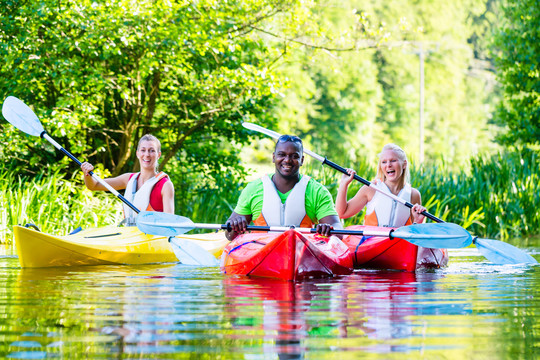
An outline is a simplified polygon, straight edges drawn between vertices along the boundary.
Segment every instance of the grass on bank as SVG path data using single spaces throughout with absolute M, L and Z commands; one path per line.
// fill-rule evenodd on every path
M 478 236 L 503 239 L 540 234 L 540 160 L 536 152 L 528 150 L 517 152 L 510 152 L 487 156 L 479 156 L 471 159 L 470 170 L 454 171 L 447 169 L 444 163 L 436 164 L 427 164 L 421 167 L 413 165 L 411 169 L 412 186 L 418 189 L 422 195 L 422 200 L 429 212 L 445 221 L 456 223 Z M 329 168 L 322 168 L 320 164 L 310 163 L 303 171 L 312 174 L 316 179 L 326 185 L 335 198 L 341 174 Z M 345 166 L 354 166 L 360 176 L 371 181 L 376 175 L 376 164 L 348 164 L 341 162 Z M 345 221 L 345 225 L 360 224 L 363 220 L 363 213 Z M 352 183 L 349 189 L 348 197 L 349 199 L 360 189 L 361 183 Z
M 420 190 L 424 204 L 429 212 L 446 221 L 456 223 L 478 236 L 503 239 L 540 234 L 540 181 L 538 156 L 533 150 L 473 158 L 469 171 L 453 172 L 446 169 L 444 164 L 412 167 L 412 185 Z M 33 178 L 15 176 L 12 172 L 3 171 L 0 175 L 0 243 L 11 242 L 13 225 L 36 224 L 42 231 L 53 234 L 63 235 L 78 227 L 86 228 L 116 224 L 122 219 L 122 204 L 114 195 L 104 192 L 92 192 L 86 189 L 79 177 L 69 178 L 58 172 L 47 171 Z M 176 213 L 191 218 L 194 222 L 209 223 L 223 223 L 229 216 L 244 185 L 226 180 L 212 188 L 199 189 L 196 183 L 179 184 L 174 180 L 176 192 Z M 301 170 L 327 186 L 331 193 L 335 197 L 341 175 L 332 169 L 310 160 Z M 359 175 L 369 180 L 375 176 L 375 164 L 354 164 Z M 359 224 L 363 223 L 363 212 L 345 221 L 345 225 Z M 352 184 L 349 190 L 349 199 L 358 190 L 361 184 Z
M 44 232 L 57 235 L 65 235 L 80 226 L 82 228 L 108 225 L 118 223 L 122 218 L 122 208 L 118 201 L 113 195 L 102 192 L 93 193 L 85 188 L 81 180 L 71 179 L 65 179 L 63 175 L 58 172 L 45 172 L 33 178 L 15 176 L 13 173 L 5 172 L 0 175 L 0 242 L 4 243 L 12 241 L 12 230 L 14 225 L 24 225 L 30 223 L 37 225 Z

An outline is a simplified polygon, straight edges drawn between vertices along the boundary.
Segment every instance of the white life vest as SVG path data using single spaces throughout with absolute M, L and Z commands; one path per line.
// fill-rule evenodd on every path
M 300 226 L 302 220 L 306 217 L 305 202 L 305 195 L 308 182 L 311 178 L 304 174 L 301 179 L 293 188 L 286 199 L 285 203 L 282 203 L 275 186 L 269 175 L 266 175 L 261 178 L 263 185 L 263 205 L 261 215 L 268 226 Z
M 167 175 L 162 171 L 155 176 L 149 179 L 137 190 L 137 180 L 140 174 L 140 173 L 133 174 L 129 180 L 124 195 L 125 199 L 141 211 L 151 210 L 150 203 L 150 197 L 153 189 L 157 182 Z M 124 213 L 126 226 L 135 226 L 137 213 L 124 203 Z
M 367 203 L 366 207 L 365 224 L 383 227 L 397 227 L 404 226 L 410 218 L 410 209 L 406 206 L 394 200 L 378 191 L 376 191 L 371 201 Z M 408 202 L 411 202 L 412 187 L 407 183 L 397 196 Z M 383 182 L 378 182 L 380 183 L 370 185 L 376 187 L 386 192 L 391 193 L 391 192 L 387 185 Z

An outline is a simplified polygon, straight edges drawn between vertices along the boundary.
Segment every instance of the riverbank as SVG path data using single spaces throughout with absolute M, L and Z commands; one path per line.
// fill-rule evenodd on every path
M 428 165 L 412 168 L 412 185 L 421 191 L 424 204 L 429 212 L 446 221 L 458 224 L 478 236 L 501 239 L 532 236 L 540 233 L 540 185 L 539 160 L 536 152 L 528 152 L 499 154 L 489 157 L 478 157 L 471 160 L 470 170 L 454 171 L 447 170 L 444 164 Z M 32 178 L 19 176 L 7 171 L 0 175 L 0 242 L 9 244 L 13 225 L 32 223 L 47 233 L 63 235 L 78 227 L 86 228 L 116 224 L 122 219 L 122 203 L 110 194 L 103 192 L 92 192 L 85 189 L 80 178 L 76 176 L 70 178 L 63 173 L 46 171 Z M 228 218 L 244 185 L 237 182 L 234 188 L 208 187 L 202 188 L 193 183 L 185 184 L 173 178 L 176 190 L 176 213 L 188 217 L 197 222 L 222 223 Z M 308 162 L 302 169 L 303 173 L 309 174 L 328 187 L 335 199 L 341 174 L 314 162 Z M 370 181 L 375 175 L 375 167 L 368 164 L 357 164 L 358 173 Z M 345 225 L 359 224 L 363 222 L 363 213 L 345 220 Z M 359 189 L 360 184 L 351 184 L 349 198 Z

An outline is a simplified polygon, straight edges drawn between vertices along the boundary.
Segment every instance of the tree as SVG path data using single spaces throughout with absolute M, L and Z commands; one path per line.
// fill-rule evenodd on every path
M 298 50 L 284 69 L 291 82 L 291 88 L 286 92 L 279 110 L 280 121 L 285 122 L 284 128 L 299 129 L 299 133 L 312 141 L 312 146 L 332 157 L 346 157 L 352 167 L 360 157 L 372 160 L 385 142 L 395 142 L 403 146 L 413 159 L 418 158 L 419 138 L 419 60 L 417 53 L 422 48 L 425 52 L 425 150 L 428 161 L 443 158 L 458 167 L 466 163 L 471 155 L 490 149 L 494 134 L 488 123 L 491 110 L 491 71 L 478 67 L 473 46 L 468 40 L 473 36 L 473 21 L 482 22 L 480 15 L 487 11 L 484 0 L 462 0 L 451 2 L 426 0 L 417 2 L 395 0 L 382 2 L 347 0 L 325 2 L 314 8 L 311 18 L 319 22 L 327 37 L 338 43 L 342 41 L 343 46 L 305 47 Z M 358 37 L 369 47 L 349 45 Z M 350 14 L 358 16 L 356 20 Z
M 496 36 L 493 50 L 495 54 L 498 73 L 498 78 L 503 90 L 503 98 L 496 114 L 496 119 L 501 125 L 506 126 L 507 131 L 498 138 L 505 145 L 532 146 L 538 146 L 540 142 L 540 3 L 535 0 L 523 0 L 518 2 L 509 1 L 505 2 L 503 8 L 504 20 L 502 28 Z
M 81 158 L 105 165 L 113 175 L 132 170 L 137 166 L 134 154 L 136 142 L 144 133 L 153 133 L 162 140 L 163 155 L 161 165 L 194 163 L 184 169 L 224 174 L 242 174 L 243 170 L 238 164 L 235 145 L 248 143 L 249 139 L 240 124 L 243 119 L 255 118 L 262 123 L 272 122 L 272 115 L 268 111 L 281 83 L 266 71 L 273 55 L 262 40 L 253 31 L 254 25 L 263 23 L 277 14 L 294 11 L 295 2 L 283 0 L 268 1 L 252 0 L 225 2 L 206 0 L 196 2 L 144 1 L 121 0 L 113 2 L 86 0 L 46 0 L 32 1 L 14 0 L 3 4 L 0 31 L 0 55 L 3 60 L 0 66 L 0 96 L 14 95 L 31 105 L 49 131 L 76 154 L 85 154 Z M 10 143 L 1 156 L 11 161 L 21 171 L 36 171 L 41 163 L 56 163 L 62 156 L 45 144 L 20 136 L 5 124 L 1 125 L 8 135 Z

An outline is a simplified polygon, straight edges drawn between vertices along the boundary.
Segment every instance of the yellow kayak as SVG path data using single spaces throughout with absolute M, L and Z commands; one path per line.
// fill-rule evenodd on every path
M 41 267 L 113 264 L 146 264 L 178 261 L 168 241 L 168 237 L 149 235 L 143 233 L 135 227 L 118 227 L 114 226 L 86 229 L 72 235 L 58 236 L 48 234 L 25 227 L 14 226 L 14 237 L 16 249 L 21 267 L 28 268 Z M 177 236 L 177 238 L 188 239 L 208 251 L 216 257 L 220 256 L 224 247 L 228 243 L 223 232 L 215 233 Z

